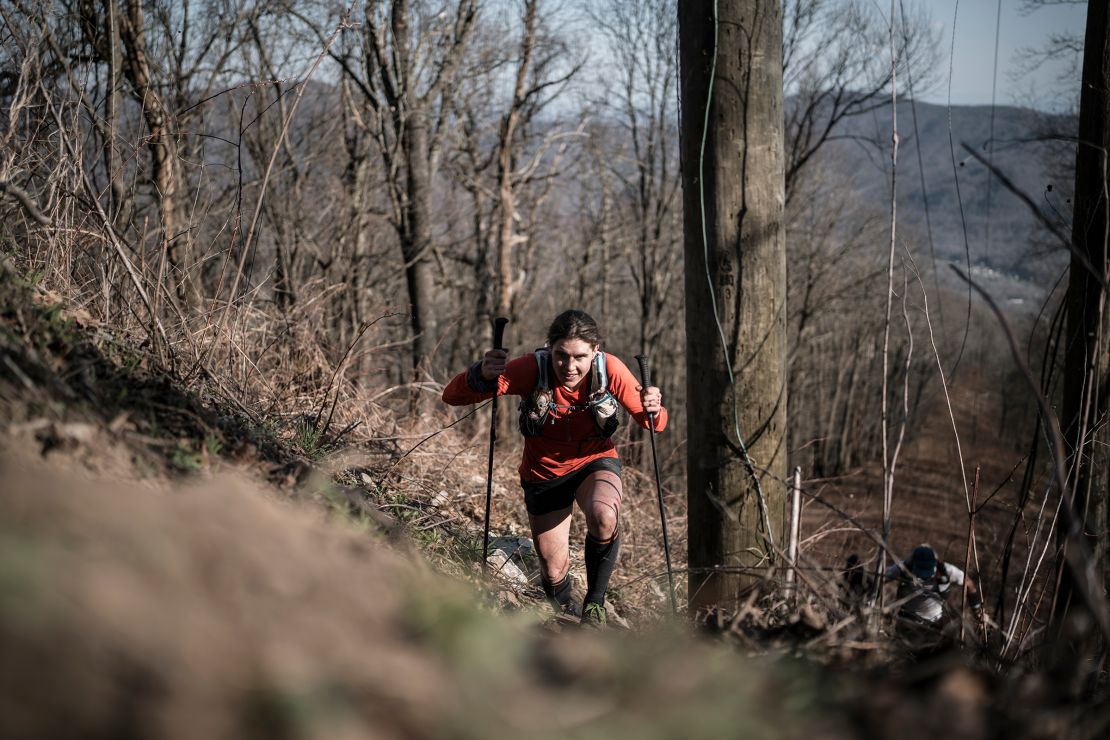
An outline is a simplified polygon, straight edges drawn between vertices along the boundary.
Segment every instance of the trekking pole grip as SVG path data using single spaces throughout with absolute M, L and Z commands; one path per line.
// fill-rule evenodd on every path
M 494 333 L 493 340 L 493 348 L 499 350 L 503 350 L 503 339 L 505 327 L 509 321 L 508 318 L 502 317 L 497 317 L 493 319 L 493 329 Z
M 635 358 L 639 366 L 643 387 L 646 388 L 650 386 L 650 359 L 645 355 L 636 355 Z

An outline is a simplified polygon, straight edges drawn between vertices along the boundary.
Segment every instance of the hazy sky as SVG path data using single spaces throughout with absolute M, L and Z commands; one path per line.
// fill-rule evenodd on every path
M 1082 39 L 1087 4 L 1048 6 L 1030 14 L 1021 12 L 1025 0 L 1002 0 L 996 98 L 998 104 L 1028 105 L 1044 109 L 1057 109 L 1077 99 L 1078 80 L 1070 81 L 1070 90 L 1056 78 L 1068 68 L 1066 64 L 1047 65 L 1030 74 L 1023 73 L 1019 51 L 1023 48 L 1041 48 L 1054 33 L 1070 32 Z M 990 104 L 994 64 L 995 30 L 998 24 L 998 0 L 959 0 L 955 23 L 956 27 L 951 99 L 953 104 Z M 941 67 L 940 81 L 920 97 L 931 102 L 944 103 L 947 99 L 949 53 L 952 45 L 952 29 L 957 0 L 930 0 L 927 5 L 940 38 Z

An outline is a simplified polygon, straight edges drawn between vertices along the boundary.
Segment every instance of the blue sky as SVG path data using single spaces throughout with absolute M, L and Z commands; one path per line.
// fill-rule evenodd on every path
M 1021 12 L 1026 0 L 1002 0 L 1000 41 L 998 54 L 997 103 L 1022 105 L 1044 109 L 1060 109 L 1077 99 L 1078 79 L 1063 84 L 1056 78 L 1067 71 L 1067 65 L 1060 63 L 1045 66 L 1031 73 L 1024 73 L 1020 57 L 1021 48 L 1041 48 L 1053 33 L 1069 32 L 1082 38 L 1086 14 L 1086 4 L 1048 6 L 1031 13 Z M 951 93 L 952 104 L 989 104 L 991 100 L 996 25 L 998 18 L 998 0 L 958 0 Z M 952 29 L 957 0 L 930 0 L 927 5 L 940 40 L 940 63 L 943 67 L 940 82 L 919 97 L 930 102 L 944 103 L 947 99 L 949 53 L 952 45 Z

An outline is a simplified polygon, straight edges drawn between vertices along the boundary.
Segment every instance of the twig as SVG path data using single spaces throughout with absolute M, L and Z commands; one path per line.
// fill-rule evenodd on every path
M 974 482 L 969 503 L 969 516 L 967 543 L 964 565 L 964 578 L 961 597 L 961 609 L 960 642 L 963 643 L 965 639 L 965 625 L 964 620 L 968 599 L 968 593 L 971 576 L 970 571 L 970 563 L 972 555 L 974 539 L 974 527 L 976 508 L 976 501 L 978 493 L 980 478 L 980 468 L 977 464 L 974 477 Z
M 339 374 L 343 369 L 354 348 L 367 330 L 383 319 L 403 314 L 396 312 L 381 315 L 370 322 L 364 323 L 348 346 L 332 374 L 323 396 L 320 407 L 314 415 L 313 429 L 315 433 L 323 412 L 323 408 Z M 320 434 L 325 435 L 330 426 L 339 397 L 339 390 L 337 387 L 327 420 Z
M 446 426 L 421 439 L 418 443 L 404 453 L 391 465 L 390 469 L 394 468 L 398 464 L 426 442 L 458 424 L 474 414 L 491 403 L 492 399 L 476 406 L 465 414 Z
M 0 179 L 0 193 L 7 193 L 19 203 L 30 218 L 42 226 L 50 226 L 51 222 L 49 218 L 42 213 L 34 202 L 30 195 L 6 179 Z
M 895 13 L 892 0 L 889 24 L 891 75 L 892 148 L 891 157 L 890 228 L 890 243 L 888 263 L 888 276 L 882 360 L 881 397 L 881 423 L 883 474 L 883 541 L 888 541 L 891 527 L 893 482 L 895 462 L 889 453 L 888 424 L 889 420 L 888 399 L 889 352 L 892 306 L 894 291 L 894 270 L 896 247 L 897 207 L 897 160 L 899 141 L 897 122 L 897 57 L 894 39 Z M 876 561 L 876 584 L 885 567 L 885 550 L 879 552 Z M 881 588 L 877 594 L 881 606 L 882 594 Z
M 1015 184 L 999 169 L 980 155 L 976 150 L 965 142 L 961 142 L 961 146 L 974 158 L 988 168 L 1004 187 L 1025 204 L 1037 219 L 1049 230 L 1059 243 L 1069 251 L 1073 258 L 1079 261 L 1088 273 L 1104 290 L 1108 287 L 1104 275 L 1096 269 L 1090 261 L 1089 257 L 1076 247 L 1068 236 L 1041 211 L 1034 201 Z

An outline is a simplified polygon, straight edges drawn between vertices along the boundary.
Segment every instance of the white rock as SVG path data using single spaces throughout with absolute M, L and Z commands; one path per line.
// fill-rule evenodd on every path
M 534 553 L 534 545 L 531 539 L 524 537 L 496 536 L 491 538 L 489 545 L 490 550 L 486 560 L 493 570 L 501 576 L 521 585 L 527 585 L 538 577 L 538 560 Z

